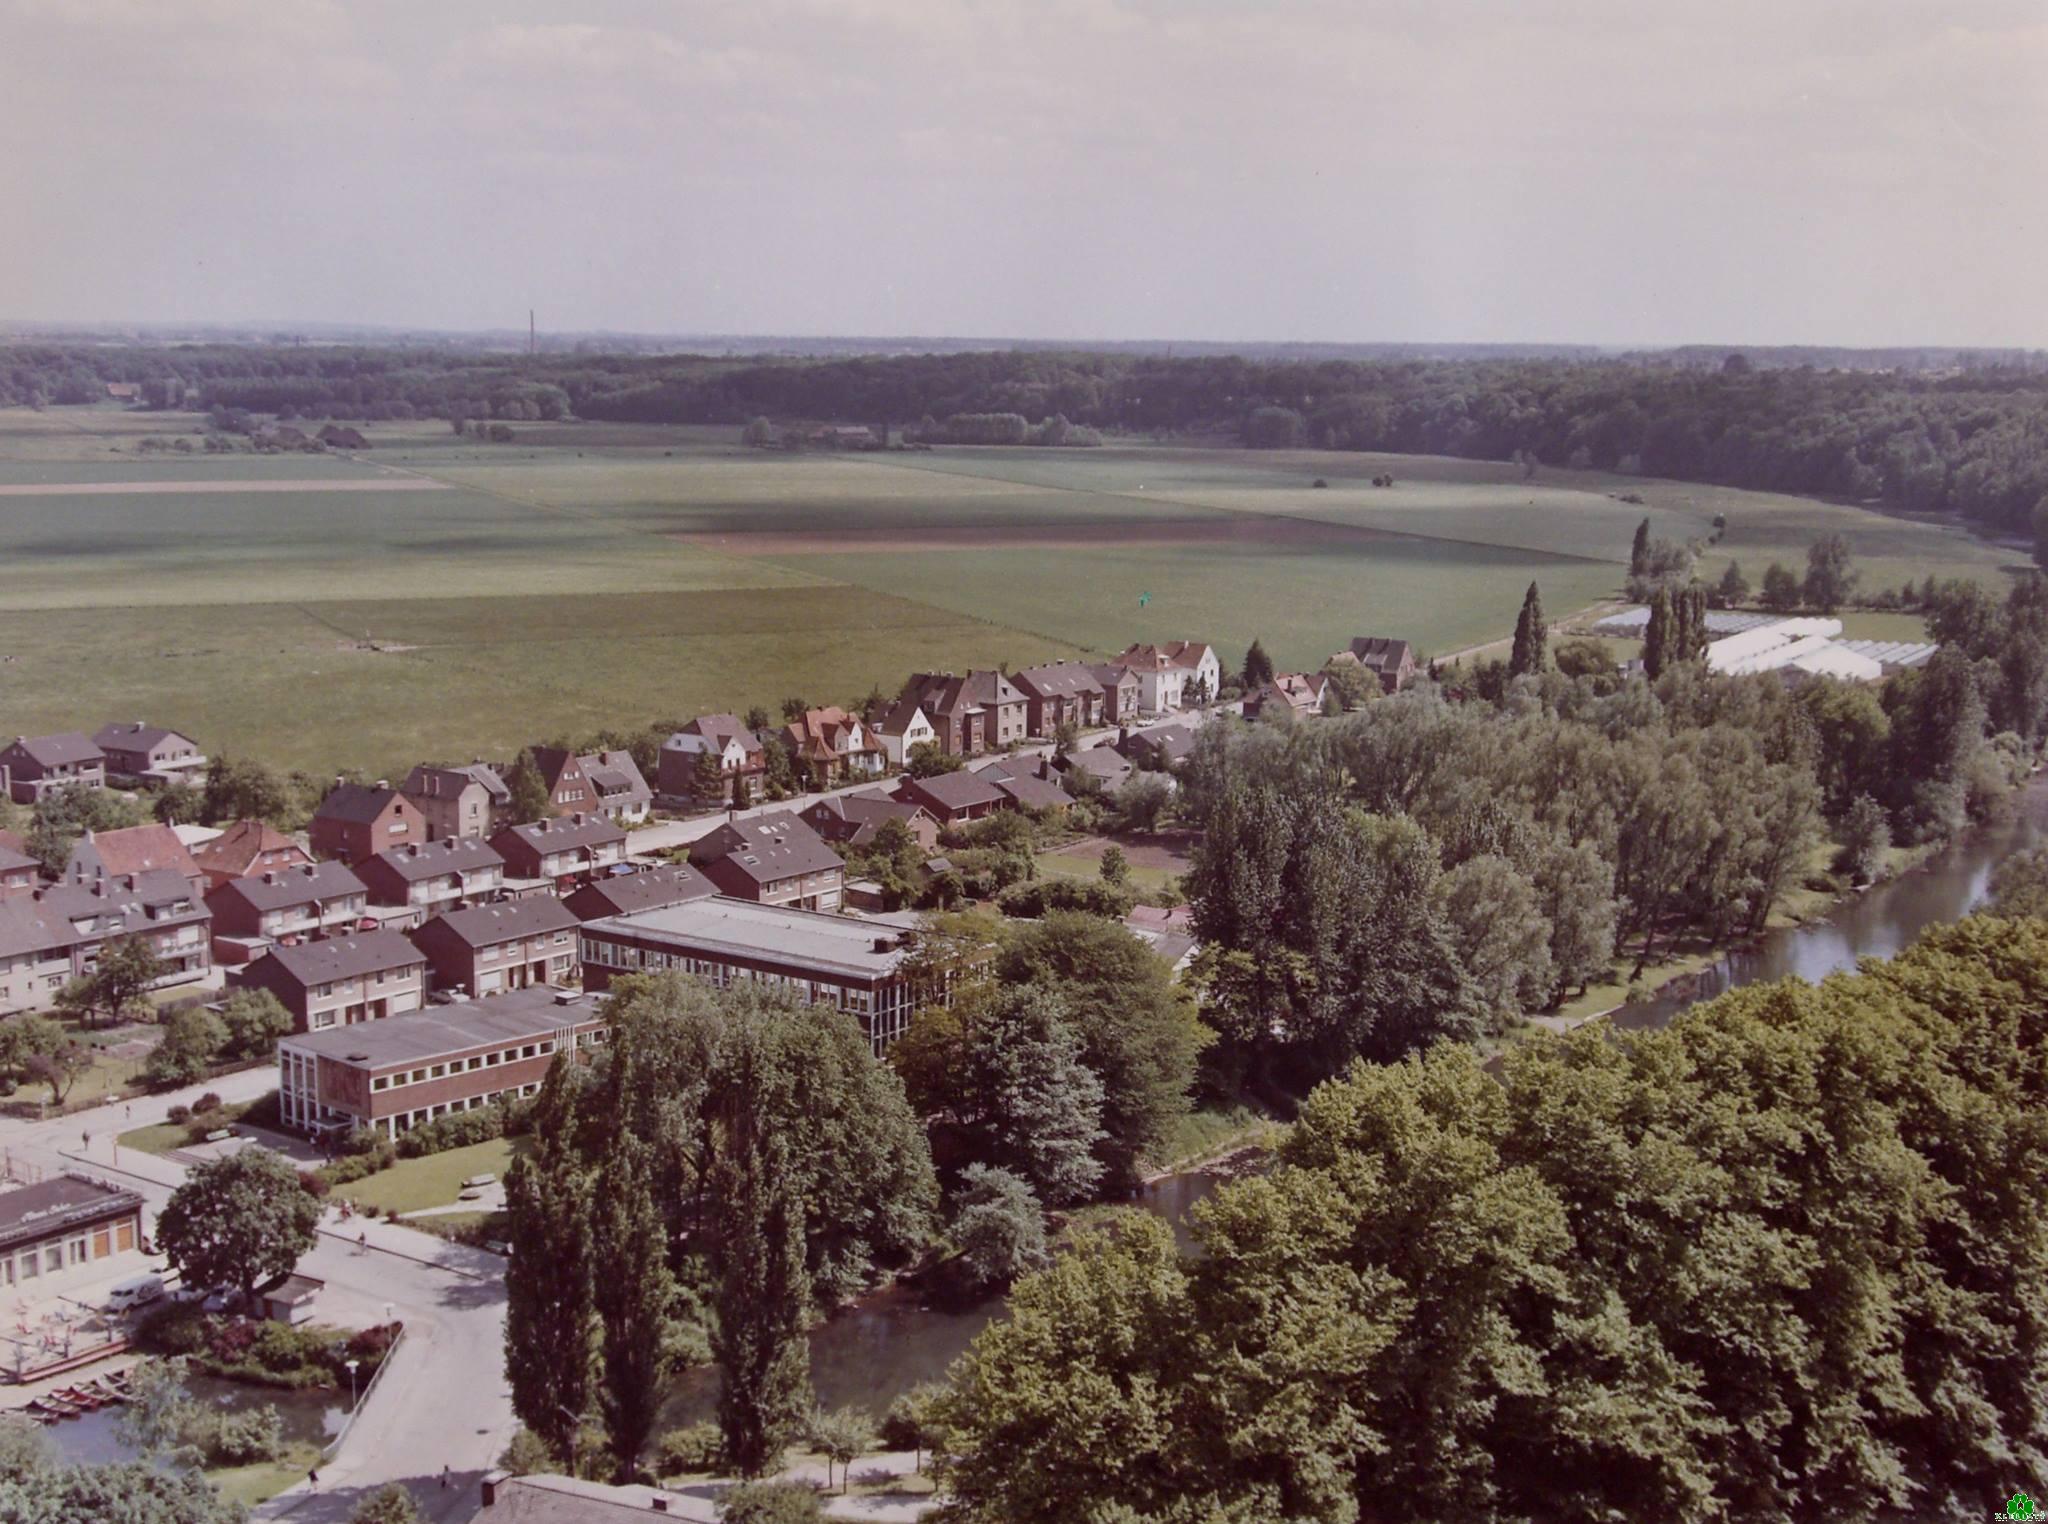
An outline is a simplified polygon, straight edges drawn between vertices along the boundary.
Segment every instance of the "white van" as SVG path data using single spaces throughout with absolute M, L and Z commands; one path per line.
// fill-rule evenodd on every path
M 117 1283 L 108 1294 L 106 1310 L 115 1313 L 125 1312 L 154 1302 L 164 1294 L 165 1287 L 162 1278 L 155 1274 L 145 1274 Z

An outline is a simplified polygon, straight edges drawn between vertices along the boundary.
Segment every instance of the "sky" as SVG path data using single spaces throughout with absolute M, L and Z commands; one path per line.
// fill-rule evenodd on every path
M 688 333 L 1343 341 L 2048 345 L 2048 4 L 2025 0 L 578 0 L 0 0 L 0 318 L 32 321 L 333 322 L 458 329 L 523 327 L 530 306 L 546 329 Z

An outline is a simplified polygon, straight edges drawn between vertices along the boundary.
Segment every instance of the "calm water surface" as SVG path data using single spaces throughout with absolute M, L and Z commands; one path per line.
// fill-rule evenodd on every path
M 185 1387 L 195 1401 L 225 1409 L 241 1410 L 268 1405 L 279 1409 L 287 1441 L 309 1441 L 322 1444 L 339 1432 L 347 1407 L 347 1394 L 329 1390 L 293 1391 L 236 1383 L 203 1376 L 189 1376 Z M 136 1452 L 122 1440 L 119 1430 L 120 1405 L 113 1405 L 44 1428 L 64 1459 L 80 1464 L 102 1464 L 132 1459 Z M 80 1380 L 90 1379 L 89 1371 Z

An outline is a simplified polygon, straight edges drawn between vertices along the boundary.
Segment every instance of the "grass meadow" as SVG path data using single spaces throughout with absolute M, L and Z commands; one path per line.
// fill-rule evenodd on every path
M 1618 593 L 1635 522 L 1647 514 L 1660 535 L 1699 536 L 1724 512 L 1729 534 L 1706 563 L 1713 576 L 1732 554 L 1756 582 L 1771 558 L 1802 566 L 1806 543 L 1833 529 L 1848 533 L 1870 586 L 1948 574 L 2000 583 L 2025 556 L 1942 527 L 1806 500 L 1628 478 L 1423 458 L 1122 444 L 1091 451 L 960 449 L 864 456 L 760 454 L 739 447 L 735 430 L 571 423 L 519 425 L 515 443 L 486 445 L 428 421 L 368 425 L 373 448 L 356 456 L 141 454 L 144 436 L 199 437 L 203 419 L 100 407 L 0 412 L 0 729 L 12 734 L 144 718 L 190 731 L 208 747 L 288 767 L 393 773 L 424 757 L 498 756 L 541 736 L 644 724 L 797 696 L 842 704 L 919 668 L 1017 665 L 1181 636 L 1211 640 L 1232 663 L 1256 635 L 1284 668 L 1312 667 L 1356 633 L 1397 634 L 1438 655 L 1506 635 L 1529 580 L 1537 580 L 1554 620 Z

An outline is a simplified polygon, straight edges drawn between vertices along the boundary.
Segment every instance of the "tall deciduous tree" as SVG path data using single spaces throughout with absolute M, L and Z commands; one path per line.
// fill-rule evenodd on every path
M 1831 615 L 1851 598 L 1858 577 L 1851 564 L 1851 551 L 1846 537 L 1838 533 L 1825 536 L 1809 548 L 1803 593 L 1807 604 Z
M 575 1150 L 574 1080 L 568 1064 L 559 1057 L 550 1069 L 534 1108 L 531 1149 L 507 1169 L 506 1192 L 511 1254 L 506 1273 L 506 1369 L 516 1415 L 560 1459 L 568 1458 L 583 1415 L 591 1404 L 596 1352 L 593 1245 L 593 1176 Z
M 672 1366 L 670 1319 L 677 1309 L 676 1285 L 668 1260 L 667 1232 L 653 1193 L 652 1144 L 632 1132 L 617 1133 L 598 1176 L 592 1213 L 591 1247 L 593 1266 L 593 1302 L 598 1324 L 602 1366 L 596 1394 L 617 1476 L 622 1482 L 633 1476 L 658 1414 Z
M 511 821 L 518 824 L 531 823 L 550 816 L 553 810 L 553 802 L 532 749 L 526 748 L 520 751 L 503 778 L 509 794 L 507 807 Z
M 1243 663 L 1242 678 L 1245 689 L 1249 692 L 1272 682 L 1275 674 L 1273 662 L 1260 641 L 1256 637 L 1248 649 Z
M 314 1246 L 321 1209 L 286 1159 L 264 1148 L 248 1148 L 194 1168 L 173 1194 L 157 1220 L 157 1243 L 190 1286 L 229 1287 L 246 1296 L 264 1280 L 289 1273 Z
M 1648 571 L 1651 531 L 1649 518 L 1645 517 L 1638 525 L 1633 538 L 1629 565 L 1631 576 L 1642 576 Z
M 1776 613 L 1790 613 L 1799 606 L 1801 588 L 1797 575 L 1780 563 L 1774 562 L 1767 568 L 1763 579 L 1761 595 L 1765 608 Z

